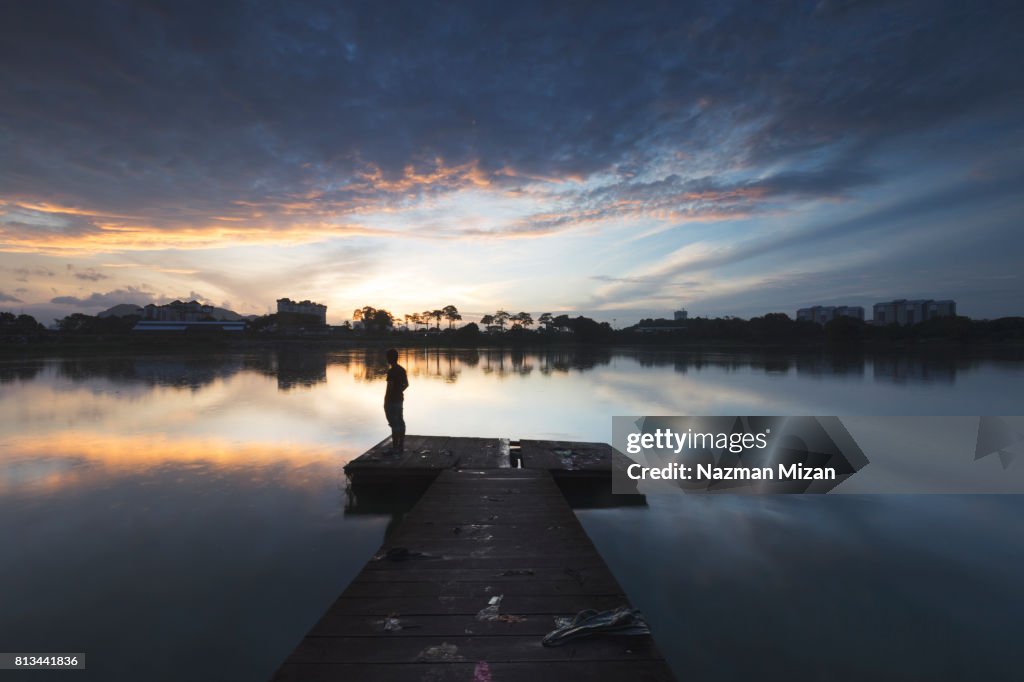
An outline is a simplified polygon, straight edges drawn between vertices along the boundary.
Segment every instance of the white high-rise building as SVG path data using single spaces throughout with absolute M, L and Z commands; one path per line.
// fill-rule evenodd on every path
M 873 323 L 877 325 L 887 325 L 891 324 L 904 325 L 911 325 L 935 318 L 956 316 L 956 305 L 954 300 L 942 300 L 920 299 L 914 300 L 899 299 L 891 301 L 875 303 L 873 307 Z
M 841 317 L 849 317 L 861 320 L 864 320 L 864 309 L 860 306 L 811 306 L 813 307 L 799 309 L 796 315 L 797 321 L 811 321 L 823 325 L 832 320 Z
M 326 325 L 326 316 L 327 306 L 307 300 L 296 302 L 288 298 L 277 299 L 277 313 L 294 313 L 317 317 L 321 324 Z

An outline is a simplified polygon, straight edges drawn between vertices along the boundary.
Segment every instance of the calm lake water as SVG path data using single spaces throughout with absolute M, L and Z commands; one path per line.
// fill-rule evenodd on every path
M 0 362 L 0 641 L 0 652 L 87 651 L 89 671 L 55 676 L 107 680 L 265 680 L 378 547 L 391 516 L 346 515 L 342 465 L 388 435 L 381 406 L 384 368 L 379 349 L 323 353 L 307 350 L 247 355 L 72 358 Z M 1024 496 L 680 496 L 651 496 L 648 507 L 576 512 L 634 603 L 644 610 L 679 679 L 947 680 L 1020 679 L 1019 630 L 1024 607 Z M 557 353 L 419 350 L 402 354 L 411 382 L 405 409 L 410 433 L 610 441 L 612 414 L 1020 415 L 1024 363 L 958 358 L 851 358 L 655 352 Z M 35 671 L 25 679 L 52 679 Z

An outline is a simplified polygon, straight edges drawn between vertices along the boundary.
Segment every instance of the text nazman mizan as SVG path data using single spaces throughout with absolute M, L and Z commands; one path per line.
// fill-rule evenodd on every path
M 811 467 L 801 463 L 785 464 L 778 464 L 777 468 L 767 467 L 722 467 L 709 464 L 698 464 L 692 467 L 676 463 L 672 463 L 665 467 L 649 468 L 633 463 L 627 469 L 627 475 L 634 480 L 648 479 L 655 480 L 836 480 L 836 472 L 834 467 Z

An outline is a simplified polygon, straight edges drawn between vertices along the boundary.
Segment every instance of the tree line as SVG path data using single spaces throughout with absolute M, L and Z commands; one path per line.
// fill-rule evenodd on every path
M 494 314 L 489 313 L 482 316 L 479 325 L 471 323 L 478 330 L 481 325 L 486 331 L 506 331 L 506 326 L 510 332 L 530 330 L 535 324 L 539 326 L 538 331 L 548 332 L 561 331 L 576 332 L 582 330 L 593 331 L 604 330 L 611 332 L 611 327 L 606 323 L 600 323 L 582 316 L 572 318 L 564 314 L 556 316 L 549 312 L 542 313 L 536 321 L 530 313 L 523 311 L 514 314 L 504 310 L 497 310 Z M 396 323 L 403 322 L 411 329 L 428 329 L 433 324 L 435 329 L 441 330 L 441 320 L 447 320 L 449 331 L 453 328 L 454 323 L 463 320 L 462 316 L 455 305 L 448 305 L 442 308 L 398 316 L 385 309 L 366 306 L 353 310 L 353 320 L 362 323 L 363 328 L 369 331 L 385 331 L 393 327 Z
M 447 320 L 449 330 L 457 322 L 464 319 L 455 305 L 447 305 L 442 308 L 411 313 L 398 316 L 385 309 L 366 306 L 353 310 L 353 321 L 362 322 L 364 327 L 369 330 L 382 331 L 403 321 L 407 327 L 424 329 L 430 327 L 433 321 L 436 329 L 440 330 L 442 320 Z M 534 323 L 533 317 L 527 312 L 512 314 L 500 309 L 497 313 L 484 315 L 481 319 L 481 324 L 487 327 L 497 326 L 504 330 L 506 324 L 511 323 L 513 328 L 530 328 Z M 541 318 L 541 323 L 550 322 L 552 318 L 550 313 L 545 313 Z
M 607 322 L 600 322 L 584 316 L 541 314 L 536 321 L 529 312 L 512 313 L 502 310 L 482 316 L 479 324 L 472 322 L 458 327 L 454 324 L 464 319 L 454 305 L 398 317 L 386 310 L 365 306 L 354 311 L 354 318 L 363 323 L 364 334 L 373 335 L 400 334 L 393 327 L 396 321 L 404 321 L 411 327 L 435 329 L 459 343 L 542 342 L 618 343 L 632 345 L 708 345 L 722 342 L 796 347 L 821 344 L 851 346 L 893 346 L 937 341 L 964 344 L 1024 344 L 1024 317 L 1008 317 L 991 320 L 974 320 L 964 317 L 937 318 L 913 325 L 875 325 L 851 318 L 839 318 L 824 325 L 793 319 L 781 312 L 747 319 L 733 317 L 711 318 L 691 318 L 687 320 L 645 319 L 633 326 L 614 331 Z M 55 329 L 47 329 L 30 315 L 0 311 L 0 344 L 19 345 L 63 339 L 110 341 L 128 338 L 139 316 L 103 317 L 74 313 L 58 320 Z M 315 328 L 319 322 L 297 314 L 295 321 L 274 313 L 250 320 L 246 327 L 253 335 L 268 332 L 285 335 Z M 352 334 L 352 329 L 323 327 L 323 334 Z M 495 332 L 488 341 L 482 332 Z M 447 328 L 442 330 L 442 321 L 447 321 Z
M 442 308 L 407 314 L 400 317 L 385 309 L 366 306 L 355 309 L 352 316 L 354 321 L 362 323 L 365 329 L 372 331 L 384 331 L 394 326 L 396 322 L 403 320 L 407 326 L 411 326 L 425 328 L 429 327 L 432 319 L 436 324 L 436 328 L 440 329 L 441 319 L 448 320 L 448 328 L 451 329 L 454 323 L 463 319 L 455 305 L 448 305 Z

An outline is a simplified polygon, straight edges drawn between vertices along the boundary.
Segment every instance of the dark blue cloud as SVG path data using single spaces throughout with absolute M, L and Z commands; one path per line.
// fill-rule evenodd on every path
M 72 296 L 60 296 L 52 298 L 50 303 L 65 306 L 80 307 L 90 309 L 111 307 L 123 303 L 133 303 L 137 305 L 144 305 L 157 302 L 158 298 L 154 293 L 134 286 L 126 287 L 106 292 L 93 292 L 84 297 Z
M 212 211 L 235 199 L 261 201 L 331 185 L 372 164 L 393 179 L 409 164 L 429 168 L 439 156 L 450 165 L 476 160 L 486 172 L 507 168 L 544 175 L 587 174 L 649 161 L 668 149 L 694 154 L 723 147 L 748 163 L 776 163 L 819 149 L 842 146 L 851 164 L 892 138 L 933 127 L 1006 114 L 1020 104 L 1024 60 L 1016 39 L 1022 25 L 1021 13 L 1011 3 L 657 3 L 651 4 L 535 3 L 323 3 L 41 2 L 6 4 L 0 15 L 0 142 L 0 187 L 11 196 L 48 194 L 56 201 L 158 213 L 172 223 L 183 205 Z
M 512 195 L 536 178 L 581 178 L 590 182 L 535 187 L 542 215 L 482 228 L 420 226 L 426 237 L 546 236 L 586 222 L 654 215 L 665 221 L 775 214 L 813 200 L 877 197 L 913 169 L 943 169 L 942 184 L 842 213 L 799 232 L 754 232 L 687 266 L 691 271 L 712 270 L 879 233 L 961 210 L 982 217 L 1019 193 L 1024 159 L 1010 159 L 973 176 L 988 160 L 1024 141 L 1024 14 L 1014 2 L 895 1 L 596 3 L 287 2 L 7 2 L 0 7 L 0 243 L 32 247 L 26 235 L 56 234 L 63 249 L 99 248 L 97 211 L 112 220 L 168 231 L 262 213 L 267 231 L 337 216 L 339 224 L 370 204 L 410 205 L 425 193 L 447 193 L 483 176 Z M 963 233 L 945 237 L 979 273 L 990 253 L 970 244 L 966 220 Z M 623 296 L 658 288 L 646 278 L 610 273 L 605 285 L 621 285 Z M 693 283 L 684 269 L 658 276 L 677 291 Z M 460 167 L 428 181 L 406 182 L 410 166 L 419 175 Z M 44 203 L 90 210 L 53 216 Z M 73 275 L 87 281 L 100 275 L 84 270 Z

